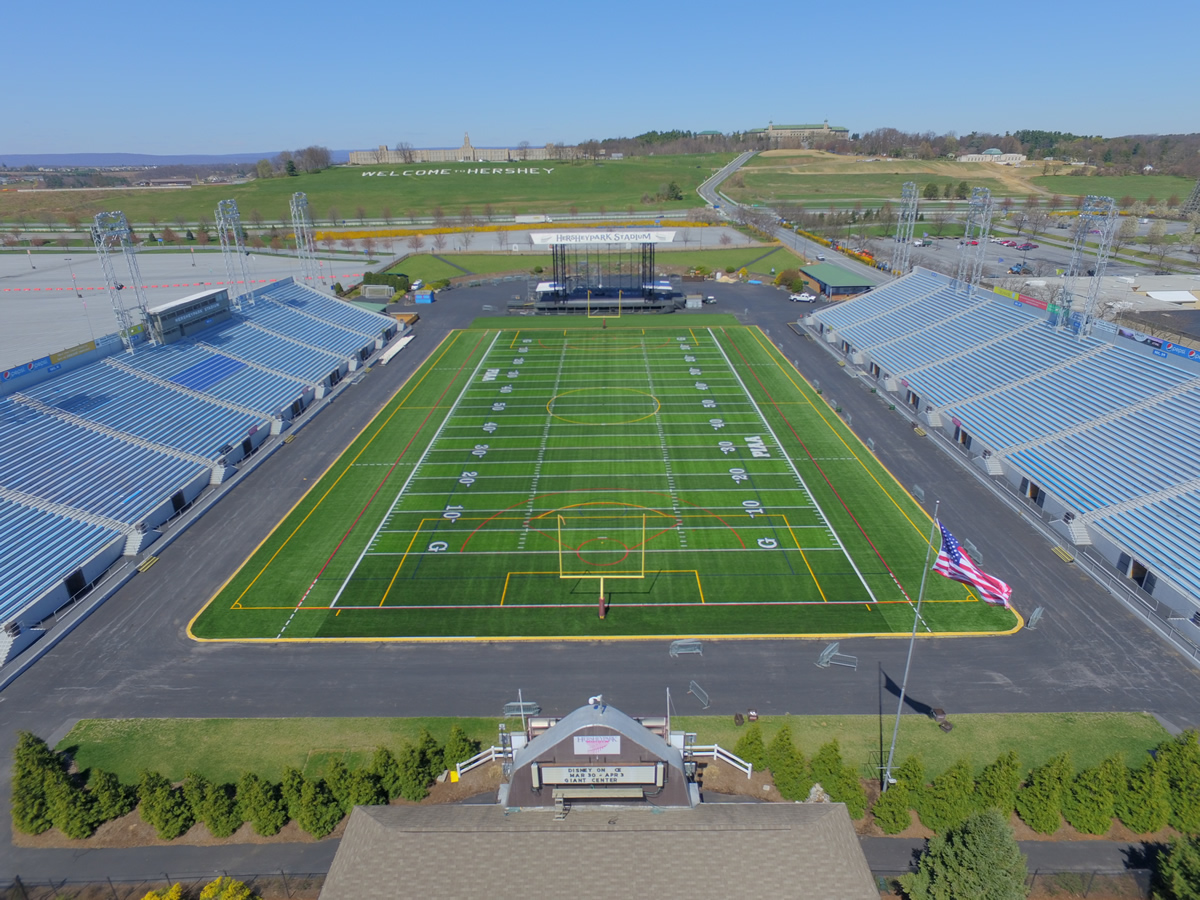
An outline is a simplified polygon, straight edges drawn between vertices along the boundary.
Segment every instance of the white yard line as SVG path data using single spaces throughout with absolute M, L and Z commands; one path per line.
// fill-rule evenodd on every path
M 753 398 L 737 371 L 713 333 L 712 328 L 707 328 L 708 333 L 744 392 L 746 397 L 753 406 L 782 456 L 786 459 L 796 478 L 839 547 L 873 602 L 878 602 L 854 561 L 846 550 L 843 543 L 797 469 L 794 463 L 768 422 L 761 409 Z
M 518 550 L 524 552 L 535 502 L 541 477 L 541 467 L 543 463 L 552 425 L 555 417 L 548 406 L 558 394 L 566 358 L 566 342 L 564 342 L 557 367 L 555 380 L 551 389 L 551 400 L 546 403 L 546 417 L 542 427 L 542 433 L 535 460 L 523 529 L 518 540 Z
M 404 495 L 405 491 L 416 475 L 429 452 L 436 442 L 446 424 L 453 415 L 463 397 L 472 386 L 481 368 L 483 368 L 488 356 L 502 332 L 497 332 L 475 369 L 435 432 L 429 443 L 406 480 L 397 493 L 387 512 L 380 522 L 331 602 L 330 608 L 335 607 L 351 579 L 380 532 L 388 522 L 396 506 Z

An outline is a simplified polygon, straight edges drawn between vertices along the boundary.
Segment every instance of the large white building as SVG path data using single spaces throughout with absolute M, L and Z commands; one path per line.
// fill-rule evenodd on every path
M 989 162 L 1010 165 L 1015 165 L 1025 162 L 1027 158 L 1025 154 L 1005 153 L 997 148 L 991 148 L 979 153 L 964 154 L 957 157 L 959 162 Z

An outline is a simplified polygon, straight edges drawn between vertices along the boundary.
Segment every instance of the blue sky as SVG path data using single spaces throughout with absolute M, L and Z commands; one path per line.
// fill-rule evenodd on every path
M 67 0 L 54 4 L 54 21 L 9 31 L 5 57 L 6 84 L 0 96 L 0 152 L 226 153 L 294 148 L 314 143 L 342 150 L 408 141 L 415 146 L 457 146 L 466 130 L 478 146 L 629 136 L 649 129 L 736 130 L 776 123 L 829 121 L 857 132 L 888 126 L 915 131 L 1053 129 L 1089 134 L 1200 132 L 1193 43 L 1200 30 L 1200 5 L 1192 0 L 1163 0 L 1142 4 L 1111 0 L 1028 0 L 1024 3 L 794 2 L 750 5 L 726 2 L 460 2 L 240 3 L 219 0 L 198 4 L 133 0 L 116 6 Z M 94 73 L 102 65 L 114 74 L 106 87 Z

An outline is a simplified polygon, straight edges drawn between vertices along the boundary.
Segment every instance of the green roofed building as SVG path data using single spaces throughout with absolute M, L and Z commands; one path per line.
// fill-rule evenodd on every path
M 818 264 L 801 267 L 800 271 L 817 283 L 824 294 L 829 297 L 858 294 L 868 291 L 878 283 L 869 276 L 859 275 L 841 267 L 830 263 L 818 263 Z

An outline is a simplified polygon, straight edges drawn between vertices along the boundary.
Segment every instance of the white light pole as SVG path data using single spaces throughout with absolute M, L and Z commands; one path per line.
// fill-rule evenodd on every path
M 916 633 L 920 619 L 920 609 L 929 570 L 929 559 L 932 551 L 934 536 L 938 530 L 937 517 L 940 504 L 940 500 L 935 503 L 933 533 L 928 544 L 917 603 L 914 612 L 914 620 L 904 673 L 902 680 L 894 729 L 884 775 L 882 789 L 885 793 L 892 784 L 891 776 L 898 733 L 915 642 Z

